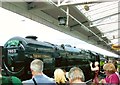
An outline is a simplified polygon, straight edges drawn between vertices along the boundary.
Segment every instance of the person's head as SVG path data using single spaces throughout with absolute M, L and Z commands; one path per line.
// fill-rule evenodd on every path
M 30 68 L 32 72 L 41 73 L 43 70 L 43 63 L 40 59 L 36 59 L 32 61 L 30 65 Z
M 116 72 L 116 69 L 113 63 L 107 63 L 105 64 L 104 64 L 103 68 L 105 72 L 107 75 L 112 74 Z
M 82 83 L 85 79 L 85 78 L 82 70 L 78 67 L 72 67 L 69 72 L 68 75 L 70 82 L 77 80 L 80 80 Z
M 94 65 L 97 66 L 99 65 L 99 62 L 97 60 Z
M 59 68 L 55 70 L 54 73 L 54 78 L 57 83 L 65 83 L 66 80 L 64 71 L 61 69 Z

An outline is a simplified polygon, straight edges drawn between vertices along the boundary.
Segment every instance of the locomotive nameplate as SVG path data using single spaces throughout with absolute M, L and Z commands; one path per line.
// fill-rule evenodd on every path
M 39 54 L 33 54 L 33 58 L 49 58 L 51 56 Z

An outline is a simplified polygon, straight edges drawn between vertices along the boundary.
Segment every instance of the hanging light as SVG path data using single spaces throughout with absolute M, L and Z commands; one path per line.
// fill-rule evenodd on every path
M 66 25 L 67 18 L 65 17 L 58 17 L 59 25 Z
M 89 6 L 86 4 L 85 6 L 84 4 L 84 8 L 87 12 L 89 10 Z

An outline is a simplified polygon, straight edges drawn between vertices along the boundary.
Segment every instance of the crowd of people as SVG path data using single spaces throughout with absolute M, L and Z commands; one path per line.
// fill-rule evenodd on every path
M 112 85 L 110 84 L 115 85 L 120 85 L 120 76 L 118 72 L 117 71 L 117 66 L 116 68 L 115 63 L 111 62 L 108 62 L 103 65 L 103 67 L 104 73 L 106 77 L 102 79 L 99 79 L 98 75 L 99 76 L 100 67 L 99 69 L 99 63 L 97 62 L 96 61 L 94 67 L 95 65 L 94 69 L 91 62 L 90 64 L 91 70 L 95 72 L 95 77 L 94 75 L 93 83 L 96 85 L 103 84 L 107 85 L 105 84 L 109 84 Z
M 35 59 L 31 62 L 30 67 L 32 75 L 32 78 L 28 80 L 22 81 L 18 78 L 13 76 L 11 77 L 7 77 L 0 75 L 0 78 L 2 82 L 1 81 L 1 85 L 72 85 L 76 84 L 81 85 L 87 85 L 87 82 L 86 84 L 85 79 L 84 72 L 80 69 L 82 68 L 78 67 L 75 66 L 70 69 L 69 72 L 65 72 L 64 69 L 58 68 L 55 69 L 54 73 L 54 77 L 52 78 L 48 77 L 47 75 L 43 73 L 44 63 L 39 59 Z M 93 79 L 92 80 L 89 84 L 89 85 L 93 84 L 96 85 L 103 84 L 108 85 L 106 84 L 119 85 L 120 83 L 120 78 L 119 73 L 118 73 L 114 64 L 115 63 L 109 62 L 104 64 L 103 67 L 104 73 L 106 76 L 105 78 L 101 79 L 99 77 L 100 68 L 99 67 L 99 62 L 97 61 L 93 64 L 94 63 L 90 63 L 91 71 L 94 71 L 95 74 Z M 12 84 L 7 84 L 10 83 L 10 79 Z M 93 66 L 94 64 L 94 68 Z

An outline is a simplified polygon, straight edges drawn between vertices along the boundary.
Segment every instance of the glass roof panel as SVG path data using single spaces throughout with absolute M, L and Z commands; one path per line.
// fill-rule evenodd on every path
M 118 15 L 119 15 L 118 9 L 119 5 L 118 4 L 119 0 L 115 0 L 117 1 L 107 2 L 95 3 L 89 4 L 77 5 L 76 7 L 88 18 L 91 22 L 90 28 L 91 27 L 93 27 L 94 26 L 98 28 L 104 36 L 102 37 L 107 37 L 112 43 L 113 44 L 118 44 L 118 40 L 120 37 L 119 33 L 118 35 L 119 32 L 118 32 L 120 29 L 120 27 L 118 30 L 118 21 L 119 23 L 118 19 Z M 86 11 L 84 7 L 87 6 L 89 7 L 89 10 Z M 80 2 L 79 0 L 74 0 L 72 1 L 76 1 Z

